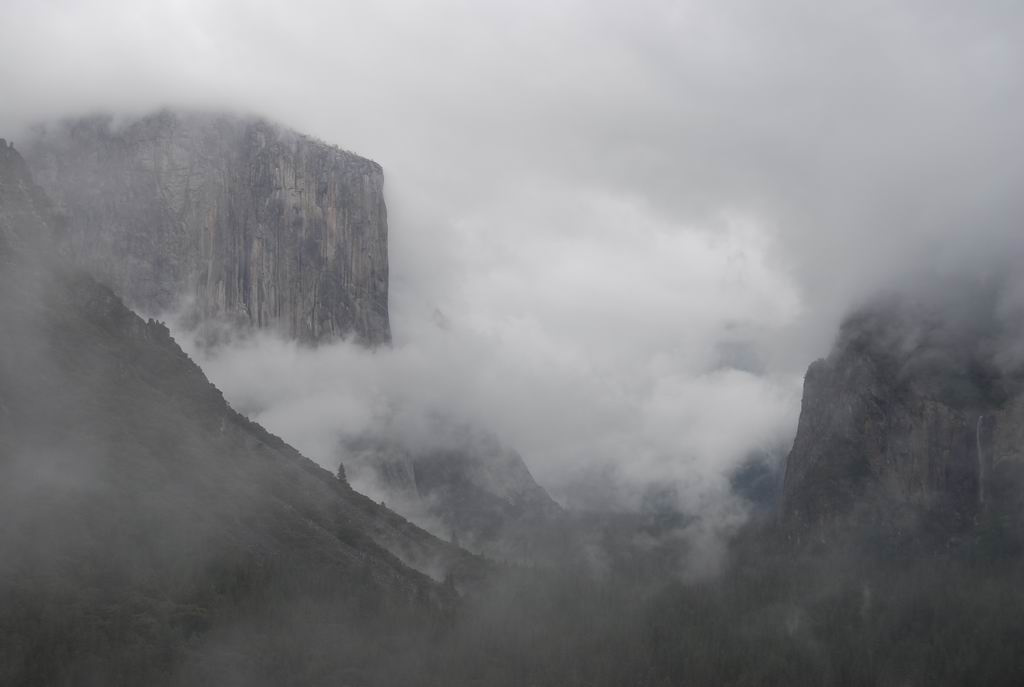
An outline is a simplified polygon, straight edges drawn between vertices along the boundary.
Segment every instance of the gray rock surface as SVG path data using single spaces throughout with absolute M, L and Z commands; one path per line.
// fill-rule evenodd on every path
M 53 206 L 41 188 L 32 181 L 26 162 L 12 144 L 0 137 L 0 255 L 27 252 L 41 258 L 41 253 L 52 251 L 53 225 L 56 218 Z
M 370 667 L 366 658 L 388 638 L 407 631 L 409 618 L 444 620 L 456 608 L 458 586 L 486 574 L 490 567 L 366 498 L 267 431 L 234 411 L 160 323 L 138 317 L 108 288 L 62 258 L 48 241 L 52 207 L 27 175 L 27 167 L 11 147 L 0 147 L 0 444 L 0 636 L 18 640 L 0 642 L 0 684 L 222 684 L 227 674 L 246 684 L 294 683 L 295 666 L 319 665 L 318 674 L 342 675 L 358 684 L 410 684 L 410 677 L 389 658 Z M 310 635 L 287 650 L 280 638 L 293 638 L 312 627 Z M 371 679 L 358 671 L 389 673 L 388 679 Z M 267 669 L 285 664 L 288 671 L 268 677 Z
M 990 353 L 993 325 L 945 321 L 940 313 L 922 311 L 905 302 L 868 308 L 847 320 L 829 357 L 812 363 L 807 373 L 797 434 L 786 464 L 782 508 L 784 520 L 811 524 L 849 511 L 868 496 L 943 513 L 953 522 L 966 525 L 976 521 L 989 504 L 997 464 L 1004 474 L 1024 459 L 1024 411 L 1019 374 L 996 366 Z
M 67 220 L 59 239 L 63 252 L 111 287 L 134 309 L 155 314 L 180 309 L 194 323 L 228 322 L 278 330 L 286 336 L 311 343 L 349 334 L 368 345 L 389 342 L 387 227 L 382 168 L 374 162 L 259 119 L 220 115 L 164 111 L 138 119 L 118 123 L 107 117 L 84 118 L 41 126 L 22 148 L 34 176 Z
M 461 546 L 502 559 L 529 559 L 541 552 L 541 531 L 564 518 L 563 510 L 534 479 L 520 454 L 503 446 L 492 434 L 443 419 L 432 422 L 430 441 L 405 442 L 400 439 L 401 433 L 386 431 L 353 437 L 344 442 L 341 452 L 346 471 L 355 486 L 384 500 L 393 509 L 441 537 L 450 538 Z
M 116 444 L 102 445 L 107 429 L 145 443 L 153 438 L 144 434 L 151 428 L 167 435 L 150 449 L 164 451 L 168 461 L 196 460 L 181 476 L 192 480 L 223 481 L 219 504 L 224 507 L 229 490 L 245 491 L 245 498 L 283 499 L 288 491 L 289 509 L 301 513 L 335 509 L 348 525 L 406 564 L 441 577 L 450 563 L 472 559 L 352 490 L 343 475 L 331 475 L 278 438 L 233 410 L 192 360 L 176 344 L 165 325 L 138 317 L 109 289 L 57 255 L 49 244 L 53 206 L 32 181 L 20 154 L 0 140 L 0 301 L 0 312 L 6 316 L 0 338 L 0 458 L 22 434 L 52 438 L 70 431 L 71 419 L 58 420 L 65 411 L 77 423 L 91 423 L 96 432 L 79 441 L 78 449 L 93 441 L 101 444 L 103 460 L 144 462 L 142 457 L 121 455 Z M 154 487 L 149 481 L 131 485 L 141 490 Z M 8 425 L 16 415 L 22 421 Z

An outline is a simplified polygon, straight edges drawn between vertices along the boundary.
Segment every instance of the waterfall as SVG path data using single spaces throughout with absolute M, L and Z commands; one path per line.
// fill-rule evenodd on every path
M 982 452 L 982 447 L 981 432 L 984 416 L 980 415 L 977 420 L 976 429 L 977 462 L 978 468 L 978 498 L 979 506 L 984 505 L 985 495 L 985 473 Z

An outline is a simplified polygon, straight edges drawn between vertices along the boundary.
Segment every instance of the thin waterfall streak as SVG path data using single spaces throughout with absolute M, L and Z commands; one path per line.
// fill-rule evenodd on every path
M 984 416 L 979 415 L 976 426 L 976 442 L 977 454 L 978 476 L 978 495 L 979 505 L 983 505 L 985 500 L 985 479 L 984 466 L 982 454 L 981 429 Z

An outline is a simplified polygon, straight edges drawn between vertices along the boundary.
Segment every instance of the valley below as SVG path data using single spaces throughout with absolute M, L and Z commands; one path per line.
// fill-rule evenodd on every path
M 373 412 L 353 431 L 335 433 L 324 455 L 307 456 L 295 448 L 306 436 L 277 436 L 234 407 L 200 366 L 231 342 L 269 334 L 313 352 L 340 341 L 372 354 L 393 345 L 388 302 L 388 229 L 381 167 L 374 162 L 261 119 L 166 110 L 125 123 L 90 117 L 48 126 L 23 147 L 0 141 L 0 679 L 3 685 L 579 685 L 1018 685 L 1024 672 L 1024 407 L 1024 365 L 1012 354 L 1020 333 L 1001 305 L 1016 281 L 1001 275 L 957 286 L 970 308 L 935 295 L 881 297 L 847 313 L 828 356 L 809 365 L 793 446 L 759 449 L 724 474 L 713 508 L 686 503 L 675 484 L 653 483 L 630 505 L 595 496 L 586 509 L 557 500 L 532 476 L 529 460 L 490 429 L 434 407 L 412 414 L 395 402 Z M 175 333 L 161 320 L 138 313 L 174 313 Z

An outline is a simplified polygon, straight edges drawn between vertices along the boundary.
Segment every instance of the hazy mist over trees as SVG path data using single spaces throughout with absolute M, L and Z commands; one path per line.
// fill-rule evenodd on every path
M 8 0 L 0 12 L 0 565 L 0 684 L 846 685 L 1021 684 L 1022 678 L 1024 522 L 1024 176 L 1024 7 L 1012 2 L 709 2 L 317 2 Z

